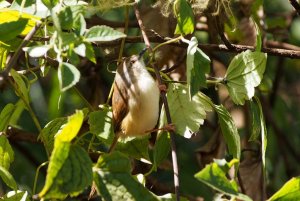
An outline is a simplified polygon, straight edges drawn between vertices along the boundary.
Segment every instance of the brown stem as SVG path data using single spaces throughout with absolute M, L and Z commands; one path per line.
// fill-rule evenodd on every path
M 176 199 L 178 201 L 180 200 L 179 185 L 179 170 L 178 165 L 176 148 L 175 139 L 175 133 L 172 131 L 170 131 L 171 144 L 172 154 L 172 160 L 174 176 L 174 183 Z M 146 33 L 145 28 L 141 19 L 139 10 L 138 9 L 137 5 L 135 5 L 135 14 L 140 27 L 144 42 L 146 46 L 149 50 L 151 53 L 152 49 L 150 43 L 150 41 Z M 164 105 L 166 115 L 168 124 L 172 124 L 172 122 L 168 103 L 166 95 L 166 91 L 162 90 L 161 91 L 161 95 L 162 101 Z M 157 80 L 158 80 L 159 85 L 163 85 L 162 79 L 160 75 L 159 70 L 156 64 L 154 62 L 153 66 Z
M 299 16 L 300 14 L 300 7 L 299 3 L 295 0 L 289 0 L 291 5 L 294 7 L 298 14 Z

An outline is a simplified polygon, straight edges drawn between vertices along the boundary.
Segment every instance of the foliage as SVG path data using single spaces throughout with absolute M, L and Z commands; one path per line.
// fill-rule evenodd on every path
M 299 200 L 299 177 L 289 178 L 300 170 L 297 160 L 300 154 L 296 149 L 300 142 L 300 138 L 296 135 L 299 127 L 299 101 L 290 93 L 298 90 L 299 60 L 285 60 L 284 56 L 299 58 L 300 37 L 296 33 L 299 22 L 295 20 L 288 1 L 258 1 L 247 3 L 241 1 L 213 0 L 138 1 L 128 0 L 98 1 L 50 0 L 0 1 L 0 182 L 0 200 L 87 200 L 94 187 L 100 200 L 182 200 L 202 198 L 206 200 L 268 200 Z M 112 153 L 106 153 L 115 139 L 113 113 L 110 103 L 111 94 L 109 89 L 113 87 L 113 69 L 128 56 L 141 53 L 145 45 L 150 46 L 144 59 L 150 72 L 155 71 L 157 80 L 167 84 L 167 90 L 162 86 L 160 112 L 157 127 L 144 137 L 121 138 Z M 279 8 L 292 13 L 283 19 L 274 20 Z M 180 179 L 179 191 L 174 191 L 173 176 Z M 288 39 L 274 31 L 281 27 Z M 173 174 L 178 168 L 179 175 Z M 237 43 L 246 45 L 227 45 Z M 289 69 L 283 72 L 287 64 Z M 178 158 L 178 167 L 174 158 Z M 166 15 L 172 11 L 173 15 Z

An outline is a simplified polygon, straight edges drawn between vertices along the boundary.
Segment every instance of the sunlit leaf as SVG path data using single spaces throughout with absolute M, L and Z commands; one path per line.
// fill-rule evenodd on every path
M 44 5 L 49 9 L 51 9 L 60 1 L 58 0 L 41 0 Z
M 234 102 L 234 103 L 242 105 L 244 104 L 245 100 L 249 100 L 253 97 L 255 92 L 255 88 L 259 85 L 263 77 L 264 72 L 266 66 L 267 54 L 259 52 L 252 52 L 249 50 L 241 53 L 235 56 L 231 62 L 227 70 L 225 78 L 226 80 L 226 85 L 230 96 Z
M 196 46 L 198 46 L 198 42 L 196 38 L 197 37 L 192 37 L 192 38 L 187 49 L 187 58 L 186 62 L 187 70 L 187 82 L 189 87 L 189 91 L 190 99 L 199 91 L 200 87 L 206 87 L 206 79 L 205 74 L 210 72 L 210 60 L 208 56 L 202 51 Z
M 17 184 L 13 177 L 8 170 L 1 166 L 0 167 L 0 177 L 7 186 L 15 190 L 17 190 Z
M 110 27 L 103 25 L 99 26 L 95 26 L 91 28 L 86 32 L 85 36 L 85 40 L 89 42 L 101 42 L 110 41 L 126 37 L 126 36 L 124 33 L 117 31 Z
M 194 32 L 195 21 L 193 11 L 187 0 L 176 0 L 174 4 L 174 10 L 177 20 L 177 24 L 175 32 L 175 34 L 180 34 L 185 35 L 190 34 Z
M 14 159 L 14 153 L 10 144 L 9 143 L 8 139 L 3 135 L 0 135 L 0 166 L 8 170 L 10 166 Z
M 295 201 L 300 199 L 300 177 L 294 177 L 284 184 L 272 197 L 267 200 L 270 201 L 291 201 L 295 200 Z
M 22 191 L 16 190 L 18 191 L 11 191 L 6 194 L 3 198 L 5 201 L 30 201 L 30 199 L 27 191 Z
M 96 63 L 96 60 L 94 51 L 93 46 L 89 43 L 85 42 L 87 43 L 82 43 L 75 48 L 74 49 L 75 53 L 83 57 L 86 57 L 87 58 L 94 63 Z
M 74 27 L 75 29 L 76 34 L 82 36 L 83 36 L 86 30 L 86 22 L 83 15 L 81 14 L 78 15 L 80 16 L 76 19 Z
M 62 128 L 55 136 L 55 145 L 57 142 L 57 144 L 61 142 L 71 142 L 78 133 L 80 129 L 83 122 L 84 115 L 82 111 L 81 110 L 77 110 L 76 113 L 68 117 L 68 121 Z
M 63 125 L 67 123 L 67 118 L 63 117 L 62 118 L 58 118 L 51 121 L 43 128 L 39 136 L 44 145 L 47 152 L 50 157 L 50 155 L 54 147 L 54 138 L 56 134 L 60 130 Z
M 98 111 L 92 112 L 90 113 L 88 122 L 90 127 L 90 132 L 97 136 L 100 140 L 104 140 L 107 144 L 111 144 L 111 143 L 113 140 L 114 136 L 112 122 L 112 111 L 111 107 L 104 107 Z
M 81 5 L 73 5 L 71 6 L 67 6 L 60 10 L 58 16 L 60 23 L 62 29 L 69 30 L 73 28 L 75 24 L 75 23 L 80 16 L 83 12 L 84 11 L 84 7 Z
M 16 10 L 6 9 L 0 9 L 0 41 L 8 41 L 12 39 L 14 39 L 19 35 L 24 36 L 28 34 L 32 29 L 40 18 L 36 17 L 36 16 L 25 13 L 23 13 L 20 16 L 20 12 Z
M 200 126 L 204 123 L 204 119 L 206 118 L 206 112 L 211 111 L 212 108 L 208 101 L 206 96 L 201 93 L 200 92 L 193 96 L 192 100 L 189 100 L 188 89 L 185 85 L 179 84 L 170 84 L 167 95 L 169 106 L 170 104 L 170 111 L 173 123 L 175 124 L 176 129 L 176 133 L 177 133 L 187 138 L 190 138 L 192 134 L 198 130 Z
M 94 170 L 94 179 L 96 186 L 97 191 L 101 196 L 105 200 L 139 200 L 152 201 L 159 200 L 153 194 L 133 177 L 130 173 L 130 162 L 128 158 L 124 155 L 119 152 L 114 152 L 110 154 L 104 154 L 100 157 L 98 162 Z
M 237 198 L 241 200 L 248 201 L 253 200 L 246 195 L 245 195 L 238 192 L 237 185 L 235 181 L 233 180 L 231 181 L 227 179 L 226 175 L 228 172 L 229 168 L 233 165 L 239 161 L 235 159 L 229 163 L 224 162 L 226 163 L 214 162 L 205 166 L 206 167 L 199 172 L 194 176 L 198 179 L 198 180 L 202 182 L 215 190 L 232 197 Z
M 48 45 L 39 45 L 41 46 L 36 46 L 26 47 L 22 49 L 26 52 L 28 52 L 29 56 L 34 57 L 41 57 L 45 55 L 50 48 L 50 46 Z
M 61 91 L 65 91 L 69 89 L 75 85 L 80 79 L 80 72 L 76 67 L 71 64 L 63 62 L 62 62 L 58 69 L 58 77 Z
M 225 140 L 228 146 L 227 145 L 230 154 L 235 158 L 239 159 L 240 157 L 241 152 L 240 137 L 238 131 L 230 114 L 223 105 L 215 105 L 215 109 L 218 115 L 219 123 Z
M 92 163 L 87 153 L 84 149 L 77 145 L 72 145 L 67 141 L 63 141 L 65 142 L 56 143 L 50 159 L 49 167 L 48 167 L 45 186 L 39 194 L 39 196 L 45 199 L 64 199 L 68 195 L 72 196 L 76 196 L 80 194 L 85 188 L 92 184 Z
M 9 46 L 6 45 L 1 43 L 0 41 L 0 71 L 1 69 L 3 70 L 5 68 L 7 60 L 7 58 L 9 51 Z

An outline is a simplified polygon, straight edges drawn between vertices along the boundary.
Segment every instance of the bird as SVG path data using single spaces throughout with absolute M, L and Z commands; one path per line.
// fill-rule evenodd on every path
M 139 137 L 147 135 L 156 125 L 159 117 L 159 108 L 160 90 L 157 83 L 148 71 L 142 57 L 143 52 L 138 55 L 133 55 L 130 57 L 126 58 L 118 65 L 113 86 L 112 105 L 113 121 L 115 136 L 113 141 L 109 149 L 109 153 L 113 150 L 119 138 L 134 137 Z

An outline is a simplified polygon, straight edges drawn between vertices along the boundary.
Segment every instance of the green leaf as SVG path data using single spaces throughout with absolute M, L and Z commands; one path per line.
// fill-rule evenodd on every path
M 117 173 L 130 173 L 131 169 L 131 165 L 130 161 L 128 157 L 122 153 L 117 151 L 115 151 L 110 154 L 104 154 L 98 159 L 96 167 L 106 172 Z
M 245 100 L 249 100 L 253 97 L 255 92 L 255 88 L 259 85 L 263 77 L 264 72 L 266 66 L 267 54 L 259 52 L 252 52 L 249 50 L 241 53 L 235 56 L 229 65 L 225 77 L 226 82 L 226 86 L 229 92 L 229 94 L 232 99 L 234 103 L 242 105 L 244 104 Z
M 79 14 L 79 16 L 76 20 L 74 24 L 75 32 L 78 35 L 83 36 L 86 30 L 86 22 L 83 15 L 81 14 Z
M 95 135 L 101 140 L 103 141 L 104 140 L 107 144 L 111 144 L 113 140 L 114 136 L 112 122 L 112 111 L 111 107 L 102 107 L 102 109 L 98 111 L 92 112 L 90 113 L 88 123 L 90 127 L 90 132 Z
M 187 49 L 187 58 L 186 62 L 187 70 L 186 75 L 187 73 L 187 82 L 189 87 L 189 91 L 190 99 L 191 100 L 194 95 L 199 91 L 200 87 L 206 87 L 206 79 L 205 74 L 210 72 L 210 60 L 208 56 L 202 51 L 196 46 L 198 46 L 198 42 L 196 38 L 197 37 L 192 37 L 192 38 L 189 43 L 189 45 Z
M 17 190 L 17 184 L 14 179 L 12 175 L 8 172 L 8 170 L 1 166 L 0 167 L 0 176 L 4 183 L 9 187 L 15 190 Z
M 56 4 L 58 4 L 59 0 L 42 0 L 42 3 L 49 9 L 53 9 L 51 8 L 55 7 Z
M 68 117 L 68 122 L 63 126 L 61 130 L 59 130 L 55 136 L 55 145 L 56 143 L 58 144 L 61 142 L 70 142 L 75 138 L 79 131 L 83 122 L 84 116 L 83 112 L 81 110 L 77 110 L 76 113 Z
M 74 46 L 79 40 L 75 33 L 71 32 L 67 33 L 69 32 L 61 32 L 59 35 L 60 39 L 62 42 L 62 48 L 65 49 L 73 49 L 71 48 L 69 47 L 74 47 Z
M 8 22 L 2 23 L 0 25 L 0 41 L 4 41 L 3 42 L 11 40 L 22 33 L 22 32 L 25 28 L 27 23 L 28 23 L 28 19 L 26 19 L 20 18 L 19 20 L 15 21 Z
M 10 145 L 8 140 L 4 135 L 0 135 L 0 166 L 8 170 L 10 166 L 14 159 L 14 153 L 11 146 Z
M 75 85 L 80 79 L 80 72 L 76 67 L 71 64 L 63 62 L 62 62 L 59 67 L 58 70 L 58 76 L 60 88 L 61 91 L 63 92 L 69 89 Z
M 149 161 L 150 160 L 148 151 L 149 137 L 150 136 L 145 136 L 145 137 L 129 139 L 126 139 L 125 143 L 121 140 L 117 143 L 116 150 L 117 150 L 131 157 L 132 158 L 141 159 L 141 158 L 145 159 Z
M 75 53 L 83 57 L 87 57 L 88 59 L 94 63 L 96 63 L 96 60 L 94 51 L 93 46 L 89 43 L 85 42 L 87 43 L 82 43 L 75 48 L 74 49 Z
M 157 136 L 154 148 L 153 149 L 153 165 L 152 170 L 155 171 L 156 171 L 158 166 L 167 158 L 170 151 L 171 144 L 170 143 L 170 134 L 166 132 L 160 132 Z
M 44 145 L 48 155 L 49 157 L 54 147 L 54 138 L 56 134 L 60 130 L 63 125 L 67 123 L 67 118 L 63 117 L 62 118 L 58 118 L 51 121 L 43 128 L 39 136 Z
M 85 40 L 89 42 L 101 42 L 110 41 L 126 37 L 126 36 L 124 33 L 117 31 L 110 27 L 103 25 L 99 26 L 95 26 L 91 28 L 86 32 L 85 36 Z
M 8 125 L 17 125 L 17 123 L 20 118 L 22 113 L 26 107 L 24 102 L 21 100 L 17 100 L 19 101 L 15 104 L 15 108 L 12 114 L 11 115 L 10 119 L 8 123 L 10 124 Z
M 195 178 L 207 185 L 215 190 L 232 197 L 240 199 L 240 200 L 251 201 L 251 198 L 250 198 L 246 195 L 239 193 L 238 191 L 236 182 L 234 180 L 230 181 L 227 179 L 226 175 L 228 172 L 228 166 L 229 168 L 233 165 L 239 161 L 235 159 L 229 163 L 224 162 L 226 163 L 215 162 L 205 166 L 202 170 L 195 175 Z
M 270 201 L 295 201 L 300 199 L 300 177 L 294 177 L 291 179 L 282 186 L 280 190 L 277 191 L 272 197 L 267 200 Z
M 99 160 L 94 170 L 94 179 L 96 186 L 98 192 L 104 200 L 110 201 L 115 200 L 135 200 L 152 201 L 159 200 L 153 194 L 133 177 L 130 173 L 130 162 L 128 158 L 124 155 L 116 151 L 110 154 L 103 154 Z
M 41 45 L 39 46 L 25 47 L 22 49 L 26 52 L 28 52 L 29 56 L 34 57 L 41 57 L 45 55 L 50 48 L 50 46 L 48 45 Z
M 6 131 L 7 128 L 9 124 L 11 118 L 16 107 L 14 107 L 16 106 L 10 103 L 8 103 L 2 110 L 0 114 L 0 120 L 1 118 L 0 125 L 0 132 Z
M 16 190 L 18 191 L 11 191 L 9 192 L 3 197 L 5 201 L 30 201 L 30 199 L 27 191 L 22 191 Z
M 4 8 L 6 9 L 0 9 L 0 41 L 4 41 L 15 40 L 16 36 L 20 35 L 23 36 L 27 35 L 32 29 L 40 18 L 23 12 L 20 16 L 20 11 Z
M 80 194 L 85 188 L 92 184 L 92 163 L 87 153 L 84 149 L 77 145 L 72 145 L 67 141 L 63 141 L 65 142 L 56 143 L 53 152 L 51 156 L 47 173 L 45 186 L 39 194 L 40 197 L 44 199 L 64 199 L 68 195 L 72 196 L 76 196 Z
M 13 69 L 11 69 L 10 73 L 12 76 L 15 82 L 14 85 L 15 85 L 14 87 L 16 91 L 15 91 L 17 95 L 18 96 L 25 102 L 28 107 L 30 102 L 29 97 L 29 83 L 28 79 L 24 76 L 19 74 Z
M 62 29 L 68 30 L 72 29 L 73 23 L 73 16 L 72 11 L 70 7 L 71 6 L 66 6 L 68 7 L 64 7 L 59 13 L 58 16 L 60 23 Z
M 216 111 L 217 112 L 219 121 L 223 136 L 228 146 L 227 145 L 230 154 L 235 158 L 238 159 L 240 158 L 241 151 L 240 142 L 240 137 L 238 131 L 230 114 L 223 105 L 216 105 L 214 106 Z
M 78 26 L 75 24 L 77 20 L 84 11 L 84 6 L 80 5 L 73 5 L 71 6 L 67 6 L 60 10 L 59 15 L 58 13 L 58 17 L 60 24 L 61 28 L 66 30 L 70 30 L 76 26 Z
M 265 178 L 266 159 L 265 154 L 266 156 L 267 140 L 267 131 L 265 122 L 264 117 L 264 116 L 261 103 L 258 97 L 254 96 L 254 99 L 258 108 L 259 116 L 258 120 L 259 120 L 260 130 L 261 142 L 262 158 L 263 174 Z
M 249 141 L 254 141 L 259 140 L 260 132 L 261 132 L 260 113 L 258 105 L 253 101 L 251 99 L 250 104 L 251 120 L 252 124 L 251 129 L 251 135 L 249 139 Z
M 193 11 L 187 0 L 176 0 L 174 4 L 174 12 L 176 16 L 177 20 L 177 25 L 175 30 L 175 34 L 180 34 L 184 35 L 191 34 L 195 31 L 194 30 L 195 23 Z
M 1 43 L 0 44 L 0 70 L 3 70 L 5 67 L 6 66 L 7 58 L 9 51 L 9 46 L 5 45 Z
M 175 124 L 176 129 L 176 133 L 177 133 L 187 138 L 191 137 L 192 133 L 198 131 L 199 127 L 203 124 L 206 117 L 206 112 L 211 111 L 212 109 L 210 104 L 206 96 L 199 92 L 193 96 L 192 100 L 189 100 L 188 89 L 185 85 L 179 84 L 170 84 L 167 95 L 169 106 L 170 104 L 170 111 L 173 123 Z

